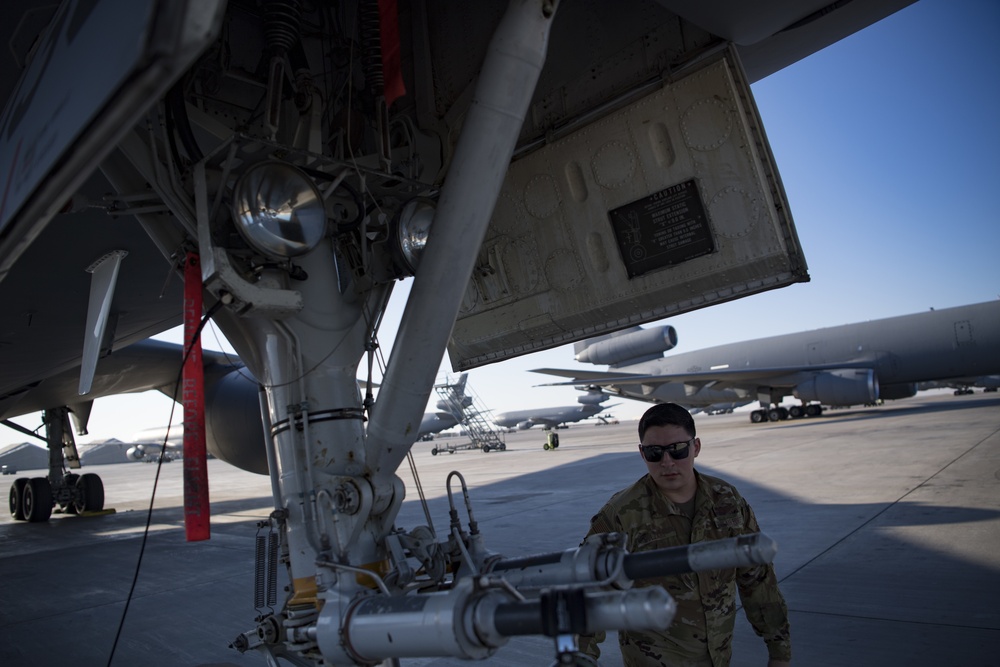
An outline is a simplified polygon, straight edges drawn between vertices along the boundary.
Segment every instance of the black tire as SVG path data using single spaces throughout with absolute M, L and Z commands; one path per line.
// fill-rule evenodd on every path
M 10 513 L 14 520 L 21 521 L 25 519 L 23 504 L 23 499 L 24 489 L 28 482 L 28 478 L 17 478 L 11 486 L 9 497 Z
M 776 409 L 772 409 L 767 413 L 767 417 L 769 421 L 776 422 L 781 419 L 780 412 Z
M 50 518 L 53 508 L 53 504 L 51 488 L 47 478 L 31 478 L 24 489 L 22 500 L 25 519 L 30 522 L 44 522 Z
M 762 423 L 765 419 L 765 413 L 761 410 L 753 410 L 750 415 L 750 419 L 752 423 Z
M 793 419 L 798 419 L 803 417 L 805 413 L 802 406 L 795 405 L 789 408 L 789 416 Z
M 814 417 L 822 415 L 822 407 L 819 405 L 814 404 L 806 406 L 806 412 L 807 416 Z
M 432 456 L 436 456 L 438 453 L 438 452 L 437 448 L 432 448 L 431 452 Z
M 74 502 L 76 511 L 79 515 L 85 512 L 98 512 L 104 509 L 104 490 L 103 483 L 98 475 L 90 473 L 81 476 L 77 481 L 77 493 Z
M 505 443 L 501 443 L 499 446 L 499 450 L 501 451 L 505 451 L 506 450 L 506 446 Z
M 482 448 L 483 453 L 487 453 L 492 450 L 488 444 L 484 444 L 482 447 Z

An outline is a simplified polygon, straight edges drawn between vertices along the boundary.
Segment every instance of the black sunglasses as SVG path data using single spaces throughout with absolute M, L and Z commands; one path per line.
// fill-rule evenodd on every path
M 696 438 L 691 438 L 690 440 L 669 444 L 664 446 L 656 445 L 639 445 L 643 457 L 647 462 L 656 463 L 662 460 L 664 453 L 667 453 L 672 460 L 679 460 L 687 458 L 690 453 L 690 447 Z

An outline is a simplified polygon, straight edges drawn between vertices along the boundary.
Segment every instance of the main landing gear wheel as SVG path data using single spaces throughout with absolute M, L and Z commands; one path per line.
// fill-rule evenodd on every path
M 10 512 L 14 520 L 20 521 L 25 519 L 23 503 L 24 489 L 29 480 L 26 478 L 17 478 L 10 488 L 9 501 Z
M 24 488 L 22 498 L 24 517 L 28 522 L 44 522 L 50 518 L 53 507 L 53 502 L 51 488 L 47 478 L 30 478 Z
M 85 512 L 98 512 L 104 509 L 104 492 L 103 483 L 98 475 L 90 473 L 80 476 L 76 483 L 77 489 L 77 493 L 74 500 L 74 506 L 76 513 L 81 514 Z
M 750 418 L 752 423 L 759 423 L 763 422 L 765 417 L 765 413 L 761 410 L 755 410 L 751 412 Z

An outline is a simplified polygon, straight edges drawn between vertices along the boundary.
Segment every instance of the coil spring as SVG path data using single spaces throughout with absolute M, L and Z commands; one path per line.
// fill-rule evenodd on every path
M 255 574 L 254 597 L 254 605 L 255 609 L 262 609 L 265 605 L 265 593 L 266 571 L 267 560 L 265 556 L 266 546 L 266 537 L 263 535 L 257 535 L 255 541 Z
M 273 52 L 287 52 L 292 45 L 299 39 L 299 31 L 301 11 L 300 0 L 272 0 L 266 4 L 264 11 L 265 21 L 265 34 L 268 45 Z
M 267 562 L 268 566 L 267 587 L 267 604 L 272 607 L 276 605 L 277 597 L 277 577 L 278 555 L 278 534 L 271 531 L 268 535 L 268 545 L 267 543 L 268 555 Z

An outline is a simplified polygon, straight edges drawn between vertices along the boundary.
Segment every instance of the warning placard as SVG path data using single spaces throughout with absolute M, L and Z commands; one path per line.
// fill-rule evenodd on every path
M 692 179 L 652 194 L 644 198 L 609 211 L 609 216 L 627 273 L 630 278 L 667 266 L 681 263 L 714 252 L 715 246 L 696 182 Z

